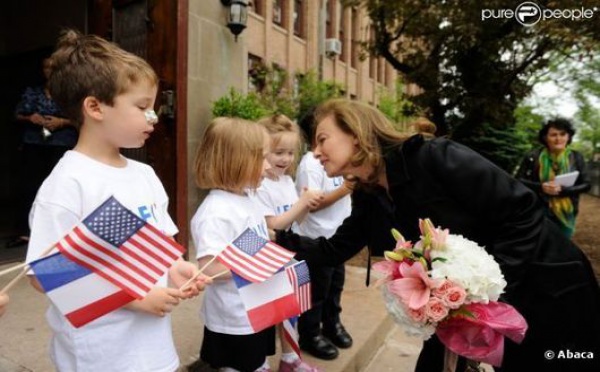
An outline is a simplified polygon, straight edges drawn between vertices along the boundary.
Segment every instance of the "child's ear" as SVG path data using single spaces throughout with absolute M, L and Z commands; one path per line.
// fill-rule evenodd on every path
M 84 99 L 83 104 L 83 110 L 84 116 L 90 117 L 95 120 L 99 121 L 103 119 L 103 112 L 101 102 L 97 98 L 92 96 L 89 96 Z

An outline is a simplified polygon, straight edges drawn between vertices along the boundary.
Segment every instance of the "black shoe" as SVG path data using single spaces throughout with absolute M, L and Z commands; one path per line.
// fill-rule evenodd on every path
M 300 340 L 300 348 L 305 351 L 317 358 L 327 360 L 331 360 L 337 358 L 339 354 L 339 352 L 335 346 L 327 339 L 321 335 L 319 335 L 306 340 Z
M 350 348 L 353 343 L 353 339 L 341 323 L 337 323 L 331 328 L 323 328 L 323 335 L 333 342 L 333 344 L 340 348 Z

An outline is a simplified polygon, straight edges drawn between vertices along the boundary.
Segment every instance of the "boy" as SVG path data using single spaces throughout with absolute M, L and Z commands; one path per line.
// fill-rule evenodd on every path
M 123 157 L 119 148 L 140 148 L 149 137 L 158 119 L 153 110 L 158 82 L 156 74 L 145 61 L 96 36 L 80 34 L 72 30 L 63 33 L 51 58 L 53 67 L 48 83 L 50 94 L 81 133 L 75 148 L 64 155 L 39 190 L 30 215 L 31 237 L 27 254 L 27 262 L 37 259 L 50 246 L 61 238 L 112 194 L 126 207 L 170 237 L 179 232 L 167 212 L 168 198 L 160 181 L 149 166 Z M 80 328 L 74 328 L 52 304 L 47 313 L 47 319 L 52 330 L 51 356 L 58 371 L 175 371 L 180 363 L 173 343 L 169 313 L 180 300 L 196 294 L 205 284 L 198 280 L 192 291 L 184 293 L 177 289 L 168 287 L 166 274 L 143 300 L 137 300 Z M 172 283 L 177 288 L 197 271 L 195 265 L 179 260 L 170 271 Z M 42 291 L 35 278 L 31 277 L 33 286 Z

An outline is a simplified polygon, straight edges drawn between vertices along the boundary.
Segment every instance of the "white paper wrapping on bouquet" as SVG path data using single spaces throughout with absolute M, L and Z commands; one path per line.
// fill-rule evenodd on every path
M 490 301 L 497 301 L 500 295 L 502 294 L 506 284 L 498 263 L 478 244 L 459 235 L 451 235 L 446 238 L 445 250 L 431 250 L 431 256 L 432 260 L 438 257 L 443 257 L 446 261 L 436 261 L 432 263 L 431 277 L 435 279 L 440 278 L 444 278 L 449 279 L 463 287 L 467 293 L 466 303 L 487 303 Z
M 424 340 L 429 339 L 435 332 L 435 325 L 419 324 L 412 320 L 406 312 L 402 303 L 399 298 L 390 293 L 390 292 L 386 284 L 382 288 L 385 304 L 388 311 L 392 316 L 395 322 L 401 326 L 407 335 L 419 337 Z

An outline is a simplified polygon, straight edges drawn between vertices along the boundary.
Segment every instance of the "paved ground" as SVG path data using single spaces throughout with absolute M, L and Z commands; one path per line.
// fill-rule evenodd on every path
M 348 330 L 354 337 L 355 345 L 347 350 L 341 350 L 339 358 L 333 361 L 322 361 L 307 357 L 308 361 L 325 371 L 339 372 L 346 371 L 364 371 L 367 366 L 386 339 L 391 329 L 395 329 L 385 310 L 379 289 L 366 288 L 364 282 L 366 273 L 364 268 L 348 267 L 346 287 L 342 301 L 343 311 L 342 318 Z M 47 347 L 50 334 L 43 315 L 47 304 L 44 296 L 35 292 L 24 279 L 11 292 L 11 301 L 9 310 L 0 321 L 0 372 L 23 372 L 27 371 L 44 372 L 53 370 L 48 355 Z M 183 364 L 191 364 L 196 360 L 201 341 L 202 325 L 197 313 L 201 303 L 201 297 L 185 302 L 173 312 L 173 330 L 178 352 Z M 399 351 L 403 357 L 398 361 L 394 354 L 392 363 L 396 365 L 395 371 L 411 371 L 414 366 L 414 361 L 419 350 L 418 339 L 402 339 L 402 346 Z M 0 286 L 4 286 L 11 278 L 3 276 L 0 280 Z M 278 361 L 276 357 L 272 359 L 272 366 L 276 367 Z M 0 270 L 11 266 L 2 265 Z M 366 369 L 373 372 L 380 369 Z
M 308 361 L 320 367 L 324 371 L 341 372 L 349 371 L 382 372 L 386 371 L 403 372 L 412 371 L 420 348 L 420 341 L 404 335 L 400 328 L 393 324 L 387 315 L 379 291 L 364 286 L 366 260 L 360 255 L 351 261 L 356 266 L 348 266 L 347 283 L 343 298 L 343 321 L 355 340 L 355 344 L 350 350 L 342 350 L 339 358 L 329 362 L 317 360 L 307 357 Z M 26 282 L 22 281 L 11 292 L 11 304 L 8 312 L 0 321 L 0 372 L 40 372 L 53 371 L 48 356 L 47 348 L 49 333 L 43 314 L 46 307 L 45 297 L 32 290 Z M 177 349 L 183 364 L 192 364 L 197 358 L 197 354 L 201 339 L 202 324 L 197 314 L 201 301 L 201 297 L 187 302 L 177 308 L 173 315 L 173 328 Z M 574 240 L 588 255 L 600 280 L 600 235 L 597 230 L 600 225 L 600 198 L 584 195 L 581 202 L 581 208 Z M 0 277 L 0 287 L 9 281 L 11 277 Z M 9 267 L 13 264 L 0 265 L 0 270 Z M 277 357 L 271 361 L 274 368 L 277 364 Z

